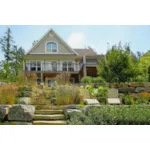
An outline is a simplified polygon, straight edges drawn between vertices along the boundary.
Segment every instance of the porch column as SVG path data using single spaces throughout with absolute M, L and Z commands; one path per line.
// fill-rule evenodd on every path
M 43 84 L 43 73 L 41 71 L 41 81 Z
M 87 76 L 86 63 L 86 56 L 83 56 L 83 76 L 86 77 Z
M 80 84 L 81 79 L 81 75 L 79 74 L 78 73 L 78 78 Z

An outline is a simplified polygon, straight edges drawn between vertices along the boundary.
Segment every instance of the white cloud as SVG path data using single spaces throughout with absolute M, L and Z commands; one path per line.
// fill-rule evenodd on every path
M 71 47 L 76 48 L 83 48 L 85 45 L 85 39 L 86 39 L 85 35 L 81 32 L 75 32 L 71 33 L 67 41 L 67 42 Z

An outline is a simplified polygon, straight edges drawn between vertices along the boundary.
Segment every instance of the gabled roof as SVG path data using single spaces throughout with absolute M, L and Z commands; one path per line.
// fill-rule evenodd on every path
M 51 29 L 37 42 L 27 53 L 27 55 L 39 45 L 51 32 L 65 45 L 70 51 L 77 55 L 79 54 L 75 52 L 63 39 L 52 29 Z
M 98 54 L 92 49 L 74 49 L 75 52 L 80 56 L 96 56 Z

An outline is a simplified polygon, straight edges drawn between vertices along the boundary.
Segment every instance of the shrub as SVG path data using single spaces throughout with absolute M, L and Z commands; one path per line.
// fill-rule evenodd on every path
M 133 105 L 135 103 L 133 97 L 128 95 L 127 94 L 124 98 L 124 103 L 127 105 Z
M 87 114 L 79 113 L 74 113 L 68 122 L 68 124 L 73 124 L 84 125 L 82 124 L 89 125 L 142 125 L 146 124 L 149 125 L 150 123 L 150 110 L 149 106 L 146 106 L 135 105 L 131 106 L 108 106 L 94 107 L 90 108 Z
M 16 85 L 12 84 L 8 84 L 0 86 L 0 104 L 10 104 L 11 105 L 15 103 L 15 100 L 18 93 L 18 87 Z
M 150 100 L 150 93 L 146 92 L 142 92 L 138 95 L 141 97 L 148 98 L 146 99 Z
M 18 89 L 18 95 L 16 96 L 21 97 L 31 97 L 31 91 L 32 91 L 31 87 L 27 86 L 20 86 Z
M 90 83 L 88 84 L 92 83 L 92 77 L 86 76 L 88 77 L 84 77 L 81 79 L 81 83 Z
M 62 73 L 61 73 L 56 76 L 54 80 L 56 81 L 58 85 L 67 85 L 68 84 L 69 86 L 70 82 L 70 73 L 66 72 Z
M 100 86 L 98 88 L 94 88 L 92 87 L 88 88 L 89 91 L 92 98 L 94 98 L 97 97 L 95 98 L 100 97 L 107 97 L 107 93 L 108 89 L 109 88 Z
M 137 105 L 142 104 L 149 104 L 148 98 L 146 97 L 140 96 L 136 99 L 136 103 Z
M 36 84 L 36 82 L 35 82 L 37 78 L 37 74 L 35 73 L 27 72 L 23 73 L 25 72 L 21 72 L 17 77 L 17 79 L 16 83 L 19 85 L 23 85 L 24 87 L 24 85 L 31 86 Z
M 76 104 L 80 103 L 79 94 L 79 88 L 75 86 L 74 86 L 60 85 L 62 86 L 58 86 L 56 94 L 56 104 L 59 105 L 72 104 Z
M 106 81 L 101 77 L 94 77 L 96 78 L 92 78 L 92 83 L 106 83 Z

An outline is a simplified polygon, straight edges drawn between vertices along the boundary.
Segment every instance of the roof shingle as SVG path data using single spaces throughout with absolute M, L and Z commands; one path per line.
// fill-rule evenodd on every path
M 98 54 L 92 49 L 72 49 L 80 56 L 94 56 Z

